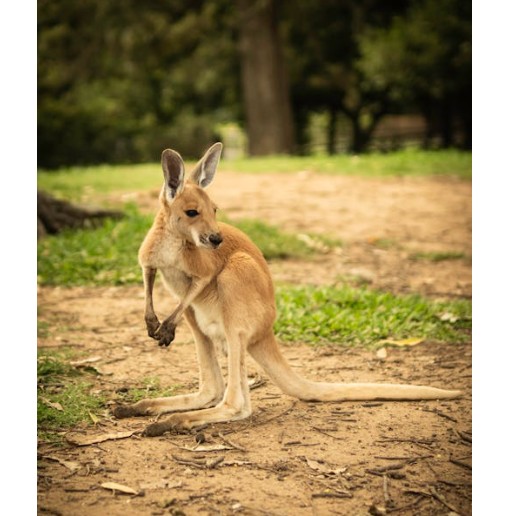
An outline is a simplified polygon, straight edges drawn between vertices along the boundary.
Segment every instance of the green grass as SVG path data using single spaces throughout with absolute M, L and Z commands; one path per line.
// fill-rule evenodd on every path
M 278 156 L 247 158 L 234 160 L 221 160 L 220 170 L 248 173 L 295 173 L 306 171 L 318 173 L 382 177 L 395 176 L 421 176 L 444 175 L 456 176 L 465 179 L 470 179 L 472 175 L 472 153 L 453 150 L 435 151 L 404 150 L 386 154 L 368 154 L 357 156 L 344 155 L 328 156 L 321 155 L 311 156 Z M 108 165 L 88 167 L 74 167 L 57 171 L 38 171 L 38 187 L 67 199 L 78 200 L 87 195 L 144 190 L 149 190 L 163 184 L 161 165 L 155 163 L 135 165 Z M 187 162 L 187 169 L 190 169 L 194 162 Z M 219 173 L 215 181 L 219 181 Z
M 90 413 L 95 413 L 104 410 L 106 401 L 104 397 L 92 391 L 94 378 L 93 369 L 77 369 L 70 364 L 70 360 L 75 357 L 71 351 L 58 349 L 60 350 L 39 350 L 37 361 L 37 423 L 40 437 L 45 438 L 59 431 L 65 430 L 82 423 L 92 424 Z M 63 410 L 56 408 L 58 404 Z
M 137 251 L 152 222 L 152 218 L 140 214 L 134 206 L 129 206 L 126 210 L 127 217 L 118 221 L 108 219 L 99 228 L 70 231 L 66 231 L 59 235 L 46 237 L 38 242 L 38 279 L 40 284 L 55 285 L 119 285 L 135 283 L 141 283 L 142 279 L 140 268 L 137 262 Z
M 415 149 L 409 149 L 386 154 L 380 153 L 373 153 L 356 156 L 344 155 L 329 156 L 325 155 L 305 156 L 276 156 L 249 158 L 222 162 L 220 169 L 248 173 L 269 173 L 274 172 L 285 173 L 305 171 L 329 174 L 354 175 L 383 177 L 392 176 L 420 176 L 443 175 L 457 176 L 466 179 L 471 179 L 471 153 L 454 150 L 434 151 L 427 151 Z
M 307 257 L 313 254 L 313 250 L 303 241 L 293 234 L 282 231 L 277 227 L 258 220 L 250 219 L 244 219 L 236 221 L 226 221 L 246 233 L 260 249 L 267 260 L 274 259 L 299 258 Z
M 39 439 L 60 443 L 62 439 L 60 433 L 78 426 L 94 424 L 94 418 L 100 419 L 106 412 L 106 403 L 111 396 L 98 392 L 95 385 L 96 371 L 92 366 L 82 368 L 73 366 L 71 361 L 77 358 L 77 354 L 70 348 L 59 348 L 55 350 L 45 348 L 38 351 L 37 364 L 37 423 Z M 144 398 L 165 397 L 173 395 L 181 386 L 173 385 L 167 388 L 161 388 L 159 377 L 145 377 L 140 385 L 129 389 L 125 392 L 118 393 L 120 401 L 132 403 Z
M 39 241 L 38 248 L 38 279 L 40 284 L 51 285 L 116 285 L 137 284 L 142 282 L 141 270 L 137 260 L 137 252 L 152 222 L 153 217 L 140 214 L 134 205 L 126 207 L 126 217 L 120 221 L 106 220 L 103 226 L 93 229 L 68 231 L 56 236 L 49 236 Z M 315 251 L 295 235 L 283 232 L 271 225 L 256 220 L 241 220 L 232 223 L 250 236 L 260 248 L 267 259 L 294 257 L 299 258 L 309 256 Z
M 410 255 L 410 258 L 414 260 L 424 260 L 428 261 L 437 262 L 455 260 L 466 259 L 467 257 L 464 253 L 460 252 L 452 252 L 449 251 L 445 252 L 417 252 Z
M 359 344 L 375 348 L 384 339 L 424 338 L 424 339 L 454 343 L 468 340 L 471 327 L 471 302 L 463 300 L 444 302 L 437 302 L 425 299 L 417 295 L 397 296 L 390 293 L 380 292 L 363 288 L 359 289 L 346 286 L 341 288 L 327 287 L 284 287 L 277 290 L 278 317 L 275 326 L 276 333 L 281 341 L 296 341 L 314 344 L 338 343 L 348 345 Z

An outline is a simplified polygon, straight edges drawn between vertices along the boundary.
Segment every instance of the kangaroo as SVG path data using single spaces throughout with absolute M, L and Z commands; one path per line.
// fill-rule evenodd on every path
M 199 366 L 199 392 L 164 398 L 146 399 L 130 405 L 119 405 L 112 411 L 117 418 L 173 413 L 163 420 L 148 425 L 143 432 L 147 436 L 158 436 L 170 430 L 185 431 L 211 423 L 242 420 L 252 413 L 245 359 L 247 350 L 278 387 L 286 394 L 305 401 L 382 400 L 408 400 L 456 398 L 461 392 L 430 387 L 396 384 L 356 383 L 333 383 L 309 381 L 295 373 L 281 353 L 273 329 L 276 313 L 273 282 L 267 263 L 259 249 L 243 232 L 227 224 L 215 221 L 217 208 L 204 189 L 213 181 L 223 146 L 219 141 L 208 149 L 186 181 L 183 159 L 175 150 L 163 150 L 161 160 L 164 182 L 160 195 L 161 206 L 139 250 L 139 262 L 142 268 L 145 293 L 145 320 L 148 335 L 159 342 L 159 346 L 169 346 L 174 339 L 176 327 L 184 316 L 193 333 Z M 169 292 L 177 299 L 178 305 L 170 316 L 160 323 L 155 313 L 152 294 L 157 270 Z M 225 385 L 216 354 L 216 346 L 223 346 L 227 351 L 228 381 Z

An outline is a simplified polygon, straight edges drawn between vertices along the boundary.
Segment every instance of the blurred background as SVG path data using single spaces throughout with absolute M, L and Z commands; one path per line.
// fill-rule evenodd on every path
M 134 163 L 158 161 L 161 150 L 171 145 L 188 158 L 196 158 L 216 139 L 225 142 L 225 158 L 279 154 L 357 154 L 369 151 L 385 152 L 410 147 L 471 149 L 471 2 L 467 0 L 299 0 L 285 1 L 263 0 L 149 0 L 144 2 L 103 0 L 38 0 L 38 165 L 43 169 L 104 163 Z

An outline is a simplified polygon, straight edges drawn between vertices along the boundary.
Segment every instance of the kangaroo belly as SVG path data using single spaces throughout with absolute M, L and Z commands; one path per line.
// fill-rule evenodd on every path
M 202 304 L 196 303 L 192 305 L 197 323 L 202 332 L 216 345 L 220 348 L 223 353 L 226 353 L 227 349 L 225 332 L 221 314 L 217 307 L 217 303 L 213 304 L 208 303 Z

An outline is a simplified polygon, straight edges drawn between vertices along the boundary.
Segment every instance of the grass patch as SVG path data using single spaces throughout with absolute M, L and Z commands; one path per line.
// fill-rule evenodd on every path
M 345 155 L 327 156 L 323 155 L 307 156 L 275 156 L 247 158 L 221 161 L 220 170 L 248 173 L 296 173 L 302 171 L 340 175 L 353 175 L 377 177 L 449 175 L 471 180 L 472 172 L 472 153 L 452 150 L 429 151 L 410 149 L 386 154 L 373 153 L 356 156 Z M 161 166 L 157 163 L 132 165 L 107 165 L 88 167 L 75 167 L 53 171 L 40 170 L 38 174 L 38 187 L 46 190 L 55 195 L 76 201 L 86 195 L 89 199 L 95 192 L 101 195 L 113 192 L 122 192 L 148 190 L 162 185 L 162 177 Z M 193 162 L 187 162 L 187 170 L 191 169 Z
M 267 260 L 274 259 L 299 258 L 306 257 L 314 253 L 314 249 L 296 235 L 284 232 L 275 226 L 265 223 L 259 220 L 249 219 L 243 219 L 234 222 L 226 221 L 230 224 L 238 228 L 248 235 L 251 239 L 260 249 Z
M 454 260 L 458 260 L 468 258 L 463 252 L 417 252 L 410 255 L 410 259 L 415 260 L 424 260 L 434 262 L 438 262 Z
M 49 285 L 117 285 L 138 284 L 142 282 L 141 270 L 137 261 L 138 250 L 146 234 L 152 223 L 153 217 L 141 215 L 135 205 L 127 205 L 126 210 L 126 217 L 118 221 L 108 219 L 100 228 L 66 231 L 59 235 L 51 236 L 41 239 L 38 245 L 38 279 L 40 284 Z M 297 258 L 306 257 L 313 253 L 314 249 L 295 235 L 283 232 L 274 226 L 255 220 L 242 220 L 231 223 L 248 234 L 268 259 L 293 257 Z M 316 242 L 318 237 L 313 237 Z
M 37 336 L 40 338 L 47 338 L 51 334 L 50 329 L 50 325 L 47 321 L 43 321 L 38 319 L 37 322 Z
M 338 343 L 348 345 L 364 345 L 370 347 L 376 347 L 382 339 L 401 339 L 413 337 L 452 343 L 466 341 L 471 327 L 471 302 L 464 300 L 441 302 L 430 301 L 417 295 L 398 296 L 388 293 L 349 287 L 336 288 L 330 287 L 307 287 L 285 287 L 277 289 L 278 317 L 275 326 L 276 333 L 282 341 L 296 341 L 314 344 Z
M 224 160 L 220 166 L 222 170 L 251 173 L 286 173 L 304 171 L 340 175 L 354 175 L 379 177 L 402 176 L 418 176 L 449 175 L 467 179 L 471 179 L 471 153 L 454 150 L 426 151 L 417 149 L 407 149 L 389 153 L 373 153 L 353 156 L 349 155 L 341 155 L 329 156 L 325 155 L 303 156 L 273 156 L 248 158 L 230 161 Z
M 152 222 L 152 218 L 140 214 L 135 206 L 129 205 L 126 209 L 126 217 L 118 221 L 108 219 L 99 228 L 68 231 L 41 239 L 38 245 L 38 278 L 40 284 L 55 285 L 122 285 L 142 282 L 141 271 L 137 261 L 137 253 L 141 243 Z
M 37 365 L 37 416 L 38 428 L 40 436 L 47 436 L 83 423 L 92 423 L 90 412 L 94 413 L 104 409 L 106 400 L 95 392 L 91 392 L 93 387 L 91 370 L 77 369 L 69 363 L 73 352 L 64 350 L 52 351 L 44 350 L 38 352 Z

